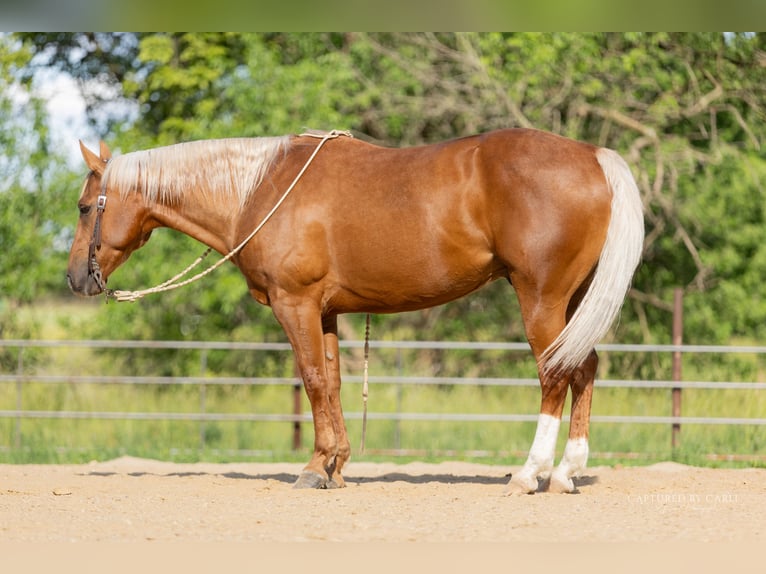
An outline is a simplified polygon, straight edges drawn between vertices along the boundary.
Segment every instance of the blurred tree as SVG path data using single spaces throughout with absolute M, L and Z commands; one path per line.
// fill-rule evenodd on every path
M 66 289 L 65 270 L 72 222 L 63 208 L 69 190 L 79 185 L 66 168 L 66 162 L 51 140 L 44 102 L 33 94 L 30 83 L 23 81 L 22 74 L 28 64 L 30 55 L 19 41 L 6 34 L 0 34 L 0 161 L 0 292 L 0 338 L 9 339 L 40 337 L 37 323 L 19 319 L 19 313 L 23 307 L 53 293 L 61 293 Z M 0 367 L 11 370 L 17 368 L 18 356 L 16 350 L 1 348 L 0 353 Z M 30 365 L 40 359 L 40 354 L 33 351 L 25 354 L 25 364 Z
M 133 102 L 123 92 L 122 85 L 127 75 L 141 65 L 138 59 L 138 44 L 142 34 L 85 32 L 78 33 L 60 32 L 26 32 L 13 35 L 24 43 L 31 56 L 27 63 L 20 71 L 20 80 L 29 86 L 40 70 L 57 70 L 70 75 L 77 83 L 86 105 L 87 119 L 100 134 L 107 134 L 118 124 L 123 122 L 126 109 Z
M 708 344 L 763 336 L 766 310 L 759 288 L 766 279 L 763 142 L 765 137 L 766 35 L 758 34 L 685 33 L 553 34 L 502 33 L 192 34 L 20 34 L 36 65 L 56 66 L 78 78 L 91 95 L 89 113 L 98 118 L 115 98 L 131 102 L 140 113 L 121 122 L 113 115 L 104 134 L 118 151 L 207 137 L 272 135 L 314 128 L 351 128 L 359 137 L 387 145 L 415 145 L 502 127 L 536 127 L 619 150 L 632 166 L 645 200 L 647 233 L 645 257 L 614 338 L 627 341 L 669 341 L 671 291 L 679 285 L 686 290 L 687 340 Z M 251 302 L 234 268 L 228 268 L 203 284 L 131 307 L 109 306 L 114 318 L 103 335 L 246 339 L 282 336 L 267 312 Z M 448 306 L 376 321 L 374 333 L 417 338 L 521 339 L 522 330 L 515 303 L 507 286 L 497 285 Z M 157 235 L 112 281 L 128 286 L 145 285 L 167 278 L 166 262 L 194 258 L 199 247 L 170 233 Z M 362 326 L 353 318 L 345 324 L 349 336 L 360 337 Z M 636 365 L 622 364 L 614 368 L 631 369 Z
M 639 182 L 646 208 L 647 230 L 644 264 L 638 272 L 624 316 L 615 334 L 617 340 L 669 341 L 672 290 L 680 286 L 686 290 L 688 340 L 722 344 L 737 336 L 755 336 L 763 332 L 761 293 L 755 288 L 766 278 L 760 250 L 766 230 L 763 214 L 763 157 L 766 54 L 764 35 L 707 33 L 693 34 L 354 34 L 350 54 L 368 100 L 360 128 L 382 142 L 415 144 L 508 126 L 535 127 L 619 150 L 629 161 Z M 450 335 L 470 339 L 520 338 L 520 320 L 506 290 L 492 287 L 455 304 L 392 320 L 395 325 L 412 328 L 407 336 L 430 338 Z M 748 220 L 747 235 L 738 224 Z M 738 209 L 749 211 L 744 220 Z

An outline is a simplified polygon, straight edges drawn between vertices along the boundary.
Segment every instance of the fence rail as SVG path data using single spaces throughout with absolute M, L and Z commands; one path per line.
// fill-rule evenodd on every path
M 16 372 L 0 372 L 0 384 L 15 385 L 17 395 L 15 408 L 0 410 L 0 419 L 16 419 L 18 429 L 21 419 L 70 419 L 218 421 L 265 421 L 291 423 L 298 436 L 294 443 L 299 444 L 300 425 L 311 422 L 311 413 L 301 412 L 299 400 L 285 400 L 285 413 L 246 413 L 176 412 L 125 412 L 74 410 L 31 410 L 23 408 L 24 386 L 30 383 L 42 384 L 153 385 L 182 385 L 204 387 L 219 385 L 246 386 L 264 385 L 289 387 L 291 393 L 302 393 L 296 377 L 182 376 L 178 377 L 58 374 L 38 374 L 25 369 L 23 354 L 27 348 L 170 349 L 204 352 L 213 350 L 236 351 L 291 351 L 288 343 L 252 343 L 184 341 L 18 340 L 0 340 L 0 349 L 16 349 L 18 353 Z M 627 415 L 592 415 L 593 422 L 628 424 L 659 424 L 672 426 L 675 438 L 682 425 L 766 425 L 766 418 L 682 416 L 675 408 L 673 416 Z M 656 389 L 672 389 L 676 401 L 682 389 L 712 390 L 716 389 L 766 391 L 766 382 L 657 380 L 597 380 L 597 387 Z M 370 420 L 409 421 L 500 422 L 534 422 L 537 418 L 537 413 L 423 413 L 398 411 L 369 413 Z M 371 384 L 412 385 L 528 386 L 538 387 L 537 378 L 497 378 L 418 376 L 369 376 Z M 596 348 L 602 352 L 641 353 L 669 353 L 675 356 L 706 353 L 725 354 L 732 353 L 766 355 L 766 346 L 656 345 L 604 344 Z M 530 351 L 527 343 L 431 341 L 370 341 L 370 349 L 488 351 Z M 361 349 L 364 341 L 346 341 L 341 343 L 341 349 Z M 360 383 L 363 377 L 356 375 L 344 375 L 344 382 Z M 346 417 L 351 420 L 361 418 L 361 412 L 347 412 Z

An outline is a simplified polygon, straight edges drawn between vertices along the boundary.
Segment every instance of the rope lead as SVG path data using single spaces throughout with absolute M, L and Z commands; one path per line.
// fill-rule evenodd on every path
M 363 384 L 362 395 L 363 401 L 362 433 L 360 450 L 363 455 L 365 449 L 365 445 L 367 422 L 368 384 L 368 370 L 370 323 L 370 316 L 369 312 L 366 316 L 364 351 Z
M 186 275 L 210 253 L 211 249 L 209 248 L 182 272 L 161 284 L 151 288 L 136 291 L 122 290 L 104 290 L 108 299 L 113 299 L 119 302 L 134 302 L 148 294 L 158 293 L 175 289 L 189 284 L 207 275 L 231 259 L 244 248 L 247 243 L 256 235 L 278 209 L 293 189 L 313 161 L 319 151 L 328 140 L 343 136 L 348 137 L 354 137 L 349 131 L 332 130 L 331 132 L 312 133 L 304 133 L 299 135 L 313 137 L 322 138 L 309 158 L 290 185 L 270 211 L 253 231 L 237 246 L 226 255 L 205 270 L 192 277 L 180 282 L 176 282 L 181 278 Z

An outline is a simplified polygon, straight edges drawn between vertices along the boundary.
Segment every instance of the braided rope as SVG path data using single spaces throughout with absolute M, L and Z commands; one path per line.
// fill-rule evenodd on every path
M 363 385 L 362 393 L 363 403 L 363 408 L 362 429 L 360 451 L 364 454 L 367 428 L 367 417 L 369 389 L 368 373 L 369 361 L 369 348 L 370 326 L 370 314 L 367 312 L 366 317 L 365 331 L 364 348 Z
M 154 287 L 136 291 L 124 290 L 105 290 L 107 298 L 122 302 L 134 302 L 146 295 L 173 290 L 182 287 L 200 279 L 209 274 L 239 253 L 244 247 L 261 229 L 268 221 L 282 204 L 298 182 L 314 159 L 321 148 L 328 140 L 342 136 L 353 137 L 349 131 L 333 130 L 329 132 L 306 132 L 299 135 L 303 136 L 321 138 L 321 140 L 309 158 L 290 185 L 272 208 L 264 217 L 258 225 L 241 243 L 215 263 L 205 270 L 181 282 L 177 282 L 180 278 L 185 276 L 205 258 L 213 250 L 209 248 L 191 264 L 185 269 L 170 279 Z

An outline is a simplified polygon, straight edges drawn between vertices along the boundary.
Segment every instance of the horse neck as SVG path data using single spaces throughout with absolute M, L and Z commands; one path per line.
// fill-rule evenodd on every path
M 199 194 L 191 192 L 180 202 L 167 205 L 157 205 L 150 208 L 151 216 L 159 226 L 170 228 L 185 234 L 211 247 L 221 253 L 226 253 L 234 247 L 234 243 L 238 209 L 236 205 L 227 206 L 204 197 L 198 198 Z

